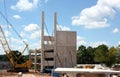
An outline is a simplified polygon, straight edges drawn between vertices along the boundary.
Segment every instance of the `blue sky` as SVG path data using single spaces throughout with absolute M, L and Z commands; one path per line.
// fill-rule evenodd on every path
M 57 25 L 63 29 L 61 30 L 67 30 L 76 31 L 77 33 L 77 46 L 82 45 L 96 47 L 101 44 L 105 44 L 111 47 L 112 46 L 118 46 L 120 43 L 120 21 L 119 23 L 120 17 L 120 0 L 74 0 L 0 0 L 0 10 L 5 16 L 17 31 L 28 44 L 29 45 L 29 49 L 36 49 L 40 48 L 41 32 L 41 14 L 43 10 L 45 14 L 45 23 L 47 27 L 50 34 L 52 34 L 53 30 L 53 25 L 54 21 L 53 20 L 53 16 L 54 12 L 57 12 Z M 16 50 L 19 49 L 19 50 L 23 49 L 24 45 L 12 29 L 11 27 L 6 27 L 10 24 L 7 24 L 7 23 L 2 16 L 1 14 L 0 17 L 0 25 L 2 25 L 2 27 L 9 42 L 11 48 Z M 46 30 L 45 34 L 48 34 Z M 1 45 L 0 47 L 1 51 L 2 51 Z

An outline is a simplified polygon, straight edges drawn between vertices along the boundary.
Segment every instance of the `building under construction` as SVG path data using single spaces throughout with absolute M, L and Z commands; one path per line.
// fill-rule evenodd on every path
M 42 22 L 41 26 L 42 24 L 41 37 L 41 49 L 37 50 L 30 50 L 30 58 L 32 59 L 33 65 L 35 70 L 40 69 L 41 71 L 42 72 L 48 69 L 51 69 L 59 67 L 72 67 L 76 66 L 76 32 L 72 31 L 58 31 L 56 25 L 57 20 L 57 16 L 55 12 L 54 15 L 54 35 L 52 36 L 48 36 L 44 35 L 44 12 L 42 12 Z

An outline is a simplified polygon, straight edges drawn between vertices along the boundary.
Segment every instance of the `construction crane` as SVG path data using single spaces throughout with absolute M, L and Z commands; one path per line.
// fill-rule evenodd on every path
M 26 50 L 28 46 L 27 42 L 26 44 L 24 40 L 23 42 L 24 42 L 26 46 L 25 47 L 21 53 L 21 55 L 20 56 L 16 56 L 12 50 L 11 49 L 9 45 L 3 30 L 1 26 L 0 27 L 0 41 L 2 45 L 3 49 L 6 54 L 6 55 L 10 62 L 13 68 L 14 69 L 10 69 L 10 71 L 13 71 L 20 72 L 18 71 L 27 72 L 28 70 L 31 66 L 31 62 L 32 61 L 28 60 L 23 63 L 20 63 L 17 61 L 21 60 L 22 57 L 25 50 Z M 14 59 L 15 57 L 16 59 L 17 60 Z

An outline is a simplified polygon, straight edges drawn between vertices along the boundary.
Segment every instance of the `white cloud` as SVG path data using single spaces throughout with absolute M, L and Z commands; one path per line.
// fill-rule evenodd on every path
M 59 25 L 57 25 L 57 30 L 68 31 L 70 31 L 70 28 L 65 26 Z
M 31 50 L 32 49 L 40 49 L 41 47 L 41 41 L 36 42 L 38 43 L 34 43 L 29 46 Z
M 20 35 L 22 37 L 28 37 L 28 36 L 25 32 L 21 32 Z
M 113 0 L 115 1 L 111 0 L 100 0 L 98 1 L 99 5 L 106 5 L 110 7 L 114 7 L 118 9 L 120 9 L 120 5 L 118 4 L 120 4 L 120 0 Z
M 20 0 L 15 4 L 17 5 L 13 5 L 12 4 L 11 9 L 21 11 L 26 11 L 31 10 L 37 6 L 38 2 L 38 0 L 33 0 L 33 2 L 31 1 L 30 3 L 30 0 Z
M 1 53 L 0 54 L 5 54 L 5 53 L 1 44 L 0 45 L 0 49 Z
M 120 32 L 119 31 L 119 30 L 120 29 L 116 28 L 111 32 L 116 33 Z
M 20 40 L 16 38 L 10 37 L 12 38 L 8 41 L 11 41 L 11 43 L 22 44 L 23 43 L 22 40 Z
M 36 24 L 30 24 L 27 26 L 25 26 L 24 31 L 29 31 L 27 32 L 35 31 L 39 29 L 39 26 Z
M 9 31 L 5 31 L 5 36 L 7 37 L 11 35 L 11 32 Z
M 24 32 L 21 32 L 21 35 L 24 36 L 29 36 L 30 39 L 40 39 L 41 33 L 41 31 L 38 25 L 36 24 L 29 24 L 29 25 L 24 27 L 24 31 L 29 32 L 30 32 L 30 35 L 28 35 Z
M 21 19 L 21 16 L 19 15 L 14 15 L 13 18 L 17 19 Z
M 23 51 L 26 46 L 24 42 L 22 41 L 24 40 L 28 45 L 27 39 L 20 40 L 21 39 L 11 37 L 11 39 L 9 39 L 9 44 L 11 49 L 13 50 L 17 50 L 21 52 L 22 51 Z
M 5 25 L 3 26 L 2 24 L 2 28 L 6 31 L 4 31 L 6 38 L 11 50 L 17 50 L 22 51 L 24 49 L 25 45 L 23 42 L 23 40 L 28 44 L 28 41 L 26 41 L 30 39 L 25 39 L 22 40 L 18 37 L 16 37 L 12 36 L 14 37 L 11 36 L 12 32 L 10 30 L 9 32 L 7 28 L 6 30 L 7 26 Z M 4 51 L 1 45 L 0 46 L 1 53 L 0 54 L 5 54 L 3 53 Z M 21 34 L 25 36 L 25 33 L 20 32 L 22 33 Z M 9 27 L 9 26 L 8 25 L 8 27 Z M 11 27 L 10 26 L 10 28 L 11 28 Z M 25 38 L 26 38 L 27 37 L 25 37 Z
M 47 1 L 49 0 L 45 0 L 45 3 L 49 2 Z
M 19 52 L 23 52 L 23 51 L 26 46 L 24 45 L 17 45 L 13 44 L 15 45 L 10 45 L 12 46 L 12 50 L 18 50 Z M 27 53 L 28 55 L 27 48 L 23 54 L 27 55 Z
M 120 45 L 120 41 L 119 40 L 118 45 Z
M 32 39 L 40 39 L 41 32 L 40 31 L 36 31 L 32 33 L 30 37 Z
M 8 23 L 8 25 L 1 25 L 2 30 L 5 31 L 7 31 L 12 28 L 11 27 Z
M 79 47 L 81 45 L 86 45 L 87 43 L 85 40 L 85 38 L 80 36 L 77 36 L 77 46 Z
M 13 37 L 9 39 L 7 37 L 7 41 L 11 50 L 17 50 L 21 52 L 21 50 L 22 52 L 25 47 L 25 45 L 22 40 L 20 40 L 16 38 L 13 38 Z M 0 44 L 0 49 L 1 53 L 0 54 L 5 54 L 2 46 Z M 25 42 L 27 42 L 26 38 L 25 40 L 24 38 Z M 26 54 L 27 54 L 26 50 L 25 53 Z
M 120 9 L 120 5 L 118 4 L 120 4 L 120 0 L 113 0 L 115 1 L 111 0 L 98 0 L 97 4 L 89 8 L 83 9 L 80 14 L 80 16 L 73 16 L 72 19 L 72 25 L 78 25 L 85 26 L 85 28 L 101 28 L 110 26 L 110 24 L 108 22 L 108 18 L 110 18 L 114 17 L 114 16 L 116 13 L 116 9 Z
M 100 45 L 105 44 L 103 45 L 108 45 L 107 42 L 103 41 L 99 41 L 97 42 L 90 42 L 88 46 L 94 47 L 98 47 Z

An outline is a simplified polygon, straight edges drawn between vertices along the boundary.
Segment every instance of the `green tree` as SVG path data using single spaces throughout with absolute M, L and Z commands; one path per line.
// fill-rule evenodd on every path
M 109 67 L 110 67 L 116 63 L 116 61 L 117 55 L 116 57 L 117 53 L 117 49 L 113 47 L 112 46 L 109 50 L 108 47 L 105 45 L 101 45 L 97 47 L 95 53 L 94 52 L 95 56 L 95 58 L 94 56 L 95 61 L 102 63 L 100 64 L 104 64 Z
M 118 63 L 119 65 L 120 61 L 120 45 L 119 45 L 116 47 L 117 51 L 116 63 Z
M 95 63 L 94 58 L 94 56 L 95 48 L 92 48 L 90 45 L 88 48 L 87 46 L 87 51 L 88 59 L 87 57 L 88 61 L 88 64 L 94 64 Z
M 79 47 L 77 51 L 77 62 L 78 64 L 82 64 L 84 60 L 83 56 L 85 51 L 86 51 L 86 47 L 82 45 L 80 46 Z
M 8 61 L 8 59 L 6 55 L 0 55 L 0 61 Z
M 115 64 L 117 61 L 117 54 L 118 52 L 116 48 L 114 47 L 112 47 L 109 49 L 108 56 L 106 64 L 107 66 L 111 66 Z
M 95 56 L 94 59 L 96 62 L 105 63 L 106 59 L 106 56 L 108 51 L 108 47 L 105 45 L 101 45 L 97 47 L 95 53 L 94 52 Z
M 77 63 L 80 64 L 93 64 L 94 62 L 94 52 L 95 50 L 91 47 L 89 46 L 87 49 L 85 46 L 81 45 L 82 46 L 79 46 L 77 53 Z

